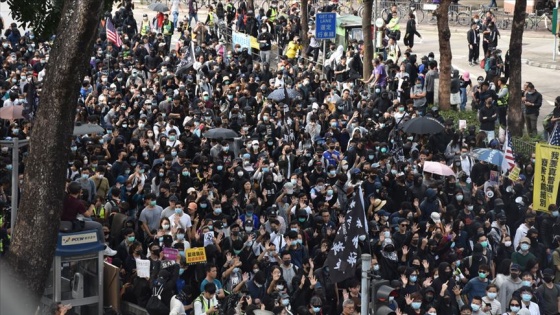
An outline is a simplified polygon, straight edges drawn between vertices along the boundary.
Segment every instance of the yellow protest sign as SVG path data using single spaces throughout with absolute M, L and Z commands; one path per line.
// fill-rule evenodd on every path
M 516 165 L 510 172 L 508 176 L 508 178 L 512 181 L 517 181 L 519 178 L 520 172 L 520 168 Z
M 256 37 L 252 36 L 250 38 L 250 44 L 252 49 L 257 49 L 257 51 L 260 47 L 259 43 Z
M 189 264 L 193 264 L 206 263 L 206 259 L 207 260 L 205 251 L 204 247 L 198 247 L 194 248 L 186 249 L 185 252 L 186 263 Z
M 535 169 L 533 183 L 534 187 L 533 198 L 533 209 L 537 211 L 543 211 L 548 212 L 548 206 L 556 203 L 560 181 L 560 172 L 557 172 L 558 164 L 560 157 L 560 146 L 556 146 L 538 143 L 536 144 L 535 164 Z

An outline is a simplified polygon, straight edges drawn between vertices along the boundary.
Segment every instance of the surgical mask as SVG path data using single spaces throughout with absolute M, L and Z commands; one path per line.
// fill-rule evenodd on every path
M 525 294 L 527 293 L 521 295 L 522 299 L 524 302 L 528 302 L 531 301 L 532 297 L 532 295 L 530 294 Z
M 173 157 L 177 156 L 177 152 L 175 151 L 171 151 L 171 153 L 172 157 Z
M 177 234 L 177 239 L 180 240 L 184 240 L 185 236 L 185 234 L 184 234 L 180 233 L 182 234 Z
M 487 248 L 488 246 L 488 242 L 486 241 L 484 241 L 480 243 L 483 248 Z
M 489 292 L 488 294 L 487 292 L 487 296 L 488 298 L 493 300 L 494 299 L 497 297 L 497 293 L 493 292 Z
M 215 208 L 214 211 L 216 214 L 221 214 L 222 213 L 222 209 L 220 208 Z
M 245 229 L 246 232 L 252 232 L 253 231 L 253 227 L 249 226 L 246 226 Z
M 412 274 L 409 278 L 411 282 L 416 282 L 417 280 L 417 276 L 413 275 Z
M 293 185 L 297 185 L 297 179 L 291 179 L 290 181 Z
M 364 235 L 360 235 L 359 238 L 360 241 L 364 241 L 366 238 L 366 236 Z
M 327 196 L 333 196 L 334 192 L 333 190 L 327 190 Z
M 510 310 L 514 313 L 518 313 L 520 311 L 520 307 L 518 306 L 510 306 Z
M 87 174 L 82 174 L 82 178 L 84 179 L 88 179 L 89 177 L 89 175 Z
M 531 281 L 527 280 L 523 280 L 521 283 L 522 286 L 526 286 L 530 287 L 531 285 Z
M 422 304 L 422 302 L 412 302 L 411 305 L 414 310 L 416 310 L 420 309 L 420 308 Z
M 155 200 L 154 201 L 150 201 L 150 204 L 151 206 L 155 206 L 157 204 Z
M 481 279 L 485 279 L 487 277 L 486 273 L 482 272 L 479 272 L 478 274 Z
M 244 175 L 244 172 L 242 171 L 238 171 L 237 174 L 240 178 L 241 177 Z
M 169 224 L 165 224 L 163 226 L 162 224 L 162 228 L 165 230 L 168 230 L 170 226 Z
M 169 136 L 169 140 L 171 141 L 175 141 L 176 140 L 176 136 Z
M 127 240 L 129 243 L 133 243 L 135 240 L 135 236 L 129 236 L 128 238 L 127 236 Z
M 390 231 L 384 231 L 384 234 L 385 238 L 388 238 L 392 235 L 390 235 Z
M 183 212 L 182 208 L 176 208 L 175 211 L 176 214 L 182 214 Z
M 478 312 L 480 309 L 480 305 L 475 304 L 471 304 L 471 309 L 472 307 L 473 312 Z
M 456 200 L 458 201 L 462 201 L 464 197 L 463 195 L 456 195 Z
M 182 172 L 182 175 L 185 176 L 189 176 L 190 174 L 190 172 Z
M 467 209 L 470 211 L 474 210 L 473 209 L 473 207 L 474 206 L 471 205 L 467 206 Z
M 319 313 L 321 309 L 321 307 L 314 307 L 312 308 L 314 313 Z
M 288 299 L 282 299 L 282 305 L 284 306 L 288 306 L 290 304 L 290 300 Z
M 218 165 L 217 167 L 217 171 L 222 171 L 223 169 L 223 165 Z
M 373 270 L 375 271 L 379 271 L 380 267 L 378 264 L 376 264 L 373 266 Z
M 529 249 L 529 245 L 525 243 L 524 243 L 520 245 L 521 250 L 524 251 L 528 251 Z
M 504 244 L 506 247 L 510 247 L 512 244 L 512 242 L 510 241 L 505 241 Z
M 558 217 L 559 215 L 559 211 L 557 210 L 553 211 L 551 213 L 553 217 Z

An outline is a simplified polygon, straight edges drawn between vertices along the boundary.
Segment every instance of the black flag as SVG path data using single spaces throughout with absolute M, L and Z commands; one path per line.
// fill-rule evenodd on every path
M 340 225 L 334 240 L 332 248 L 328 255 L 326 263 L 329 268 L 330 278 L 333 282 L 340 282 L 354 276 L 356 271 L 358 259 L 358 252 L 359 236 L 363 235 L 367 237 L 367 231 L 366 233 L 367 223 L 365 216 L 364 207 L 361 198 L 362 189 L 357 189 L 351 202 L 349 203 L 344 223 Z

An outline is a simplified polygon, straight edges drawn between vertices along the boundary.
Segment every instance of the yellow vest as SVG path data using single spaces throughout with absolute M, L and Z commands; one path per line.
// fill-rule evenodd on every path
M 150 26 L 148 21 L 148 23 L 144 23 L 144 20 L 142 23 L 140 34 L 141 32 L 141 35 L 146 35 L 150 30 Z
M 271 22 L 275 22 L 274 21 L 277 15 L 277 10 L 275 8 L 271 8 L 271 14 L 269 19 Z
M 172 33 L 173 23 L 171 21 L 167 21 L 169 22 L 163 25 L 163 35 L 168 36 L 170 36 Z

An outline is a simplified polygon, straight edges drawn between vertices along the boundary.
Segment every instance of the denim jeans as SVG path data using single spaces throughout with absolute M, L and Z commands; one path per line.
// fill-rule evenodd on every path
M 178 11 L 174 11 L 172 12 L 173 18 L 173 22 L 174 28 L 177 28 L 178 19 L 179 15 L 179 12 Z
M 189 22 L 188 20 L 189 26 L 193 27 L 191 23 L 192 19 L 194 19 L 197 24 L 198 22 L 198 18 L 197 13 L 189 13 Z
M 491 140 L 495 139 L 495 132 L 494 130 L 490 131 L 488 131 L 484 130 L 484 131 L 487 135 L 487 141 L 489 144 Z
M 461 98 L 460 109 L 461 111 L 465 111 L 466 110 L 467 96 L 467 89 L 465 88 L 460 88 Z
M 537 133 L 537 124 L 538 114 L 525 114 L 525 120 L 527 128 L 527 131 L 530 136 L 536 135 Z
M 262 63 L 266 62 L 270 64 L 271 62 L 270 58 L 271 52 L 270 50 L 266 51 L 260 51 L 259 54 L 261 60 L 261 64 Z

